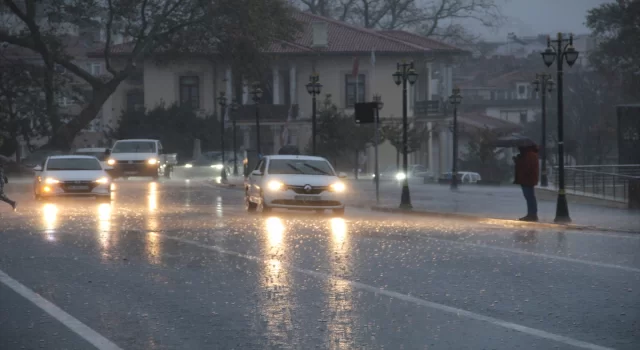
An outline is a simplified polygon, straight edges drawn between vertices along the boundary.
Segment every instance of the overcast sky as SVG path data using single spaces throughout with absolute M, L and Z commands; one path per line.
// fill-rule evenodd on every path
M 525 36 L 541 34 L 550 34 L 560 32 L 580 34 L 589 32 L 585 25 L 587 11 L 604 3 L 612 2 L 615 0 L 496 0 L 501 6 L 503 14 L 507 17 L 507 22 L 497 31 L 490 31 L 476 24 L 472 25 L 473 29 L 482 33 L 487 39 L 494 40 L 506 39 L 508 33 L 513 32 L 519 36 Z

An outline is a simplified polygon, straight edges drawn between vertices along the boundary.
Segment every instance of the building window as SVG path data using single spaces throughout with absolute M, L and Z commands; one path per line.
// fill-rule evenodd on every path
M 92 63 L 90 66 L 91 74 L 94 76 L 100 76 L 102 73 L 102 65 L 99 63 Z
M 200 109 L 200 84 L 198 76 L 182 76 L 179 81 L 180 89 L 180 106 L 186 106 L 192 109 Z
M 526 124 L 528 121 L 528 112 L 526 111 L 520 111 L 519 116 L 520 114 L 520 124 Z
M 345 81 L 345 90 L 346 94 L 345 99 L 346 103 L 346 107 L 354 107 L 356 102 L 356 90 L 358 95 L 357 102 L 365 102 L 365 74 L 359 74 L 357 79 L 350 74 L 347 74 Z M 357 88 L 355 87 L 357 83 Z

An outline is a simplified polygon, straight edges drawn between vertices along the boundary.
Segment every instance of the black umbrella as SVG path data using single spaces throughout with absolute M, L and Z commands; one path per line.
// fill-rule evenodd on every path
M 498 138 L 494 144 L 495 147 L 504 147 L 508 148 L 519 147 L 524 147 L 535 146 L 536 144 L 532 139 L 522 135 L 514 134 L 512 135 Z

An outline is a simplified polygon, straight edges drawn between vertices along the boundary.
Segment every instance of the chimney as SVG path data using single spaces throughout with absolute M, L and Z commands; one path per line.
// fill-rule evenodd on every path
M 313 29 L 312 38 L 312 47 L 327 47 L 328 43 L 327 22 L 316 21 L 312 23 L 312 31 Z

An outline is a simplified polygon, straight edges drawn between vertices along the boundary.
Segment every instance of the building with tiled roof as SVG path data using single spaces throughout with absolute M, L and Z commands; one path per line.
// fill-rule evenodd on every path
M 259 106 L 261 125 L 261 149 L 275 153 L 283 143 L 294 143 L 304 150 L 310 137 L 311 98 L 305 87 L 312 73 L 318 73 L 323 86 L 320 100 L 328 93 L 339 108 L 349 113 L 353 112 L 354 103 L 370 101 L 375 93 L 381 94 L 384 102 L 381 118 L 402 117 L 402 89 L 394 84 L 392 76 L 399 61 L 413 61 L 419 77 L 415 85 L 410 87 L 408 99 L 408 115 L 417 122 L 434 124 L 445 119 L 444 101 L 452 90 L 453 62 L 456 57 L 467 55 L 466 51 L 422 36 L 401 31 L 382 31 L 363 28 L 335 20 L 304 12 L 297 12 L 293 14 L 300 23 L 301 30 L 290 41 L 274 40 L 265 52 L 270 58 L 271 69 L 260 83 L 264 93 Z M 251 98 L 249 81 L 232 70 L 230 63 L 216 57 L 215 53 L 203 58 L 204 53 L 194 53 L 168 63 L 144 62 L 142 78 L 135 82 L 128 82 L 119 87 L 107 103 L 114 113 L 141 105 L 151 108 L 159 104 L 188 104 L 203 114 L 216 114 L 219 118 L 218 96 L 223 91 L 229 100 L 236 99 L 241 104 L 234 116 L 245 137 L 239 142 L 244 148 L 255 148 L 255 118 L 256 108 Z M 449 168 L 451 161 L 449 156 L 438 154 L 433 146 L 430 151 L 426 145 L 434 143 L 425 140 L 425 149 L 411 155 L 413 163 L 427 165 L 439 172 L 438 165 Z M 383 145 L 380 149 L 381 168 L 395 161 L 395 150 L 389 145 Z M 127 43 L 113 46 L 112 53 L 115 60 L 130 53 L 133 46 Z M 286 140 L 282 138 L 285 124 L 288 131 Z M 436 144 L 439 136 L 436 132 L 433 136 Z M 102 56 L 101 51 L 92 56 Z

